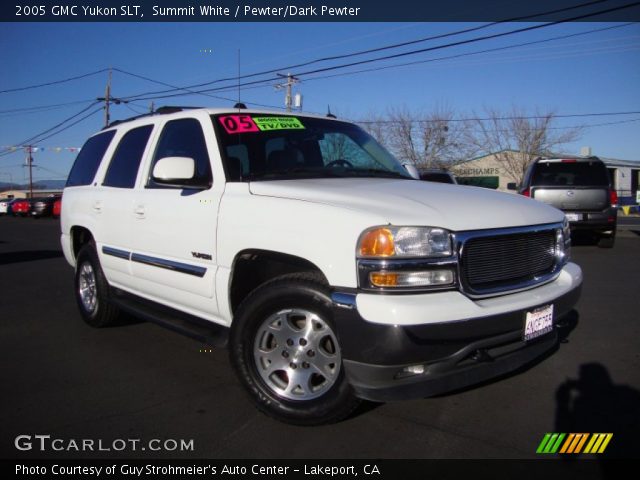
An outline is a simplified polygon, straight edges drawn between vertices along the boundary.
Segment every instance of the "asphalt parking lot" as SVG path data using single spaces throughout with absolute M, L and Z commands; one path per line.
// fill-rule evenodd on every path
M 569 320 L 573 328 L 556 353 L 522 373 L 475 388 L 435 398 L 383 404 L 367 404 L 352 417 L 336 425 L 309 428 L 283 425 L 255 411 L 235 378 L 224 350 L 214 350 L 154 325 L 135 321 L 118 327 L 96 330 L 85 325 L 77 312 L 72 289 L 72 269 L 66 264 L 59 247 L 59 225 L 55 219 L 0 218 L 0 372 L 1 458 L 84 457 L 207 458 L 536 458 L 535 450 L 546 432 L 613 432 L 613 437 L 606 454 L 638 457 L 640 417 L 640 320 L 638 314 L 640 290 L 640 225 L 633 221 L 619 233 L 615 249 L 604 250 L 580 241 L 573 249 L 574 260 L 582 266 L 585 276 L 583 296 Z M 16 450 L 14 440 L 18 435 L 46 434 L 58 439 L 103 439 L 108 446 L 115 439 L 162 439 L 193 440 L 193 450 L 98 452 Z

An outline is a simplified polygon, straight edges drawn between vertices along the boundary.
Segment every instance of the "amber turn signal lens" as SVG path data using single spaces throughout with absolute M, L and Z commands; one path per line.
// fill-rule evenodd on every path
M 377 287 L 394 287 L 398 285 L 398 273 L 375 272 L 370 274 L 370 280 L 372 284 Z
M 393 234 L 388 228 L 378 228 L 369 231 L 364 234 L 360 242 L 359 255 L 367 257 L 375 256 L 376 257 L 386 257 L 393 256 L 395 252 Z

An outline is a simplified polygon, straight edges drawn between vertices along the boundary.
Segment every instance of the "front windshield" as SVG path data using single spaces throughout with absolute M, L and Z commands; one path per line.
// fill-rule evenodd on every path
M 220 140 L 222 156 L 228 181 L 240 181 L 315 178 L 358 177 L 412 178 L 400 163 L 368 134 L 356 125 L 333 120 L 291 116 L 287 115 L 269 116 L 261 114 L 227 114 L 211 116 Z

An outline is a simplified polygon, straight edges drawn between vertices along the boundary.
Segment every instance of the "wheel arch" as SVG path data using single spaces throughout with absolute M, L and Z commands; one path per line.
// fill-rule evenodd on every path
M 84 227 L 80 226 L 74 226 L 70 229 L 71 239 L 71 248 L 73 255 L 74 259 L 77 259 L 79 253 L 82 247 L 88 243 L 94 241 L 94 237 L 90 230 Z
M 286 274 L 307 272 L 316 274 L 319 281 L 327 285 L 329 284 L 326 276 L 317 265 L 304 258 L 280 252 L 258 249 L 247 249 L 237 253 L 233 260 L 229 283 L 229 306 L 233 315 L 242 301 L 253 290 L 263 284 L 275 278 Z

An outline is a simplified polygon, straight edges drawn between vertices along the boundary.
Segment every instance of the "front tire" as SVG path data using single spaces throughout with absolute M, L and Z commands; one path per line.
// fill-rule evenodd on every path
M 89 243 L 81 248 L 76 261 L 76 269 L 74 286 L 77 304 L 84 321 L 92 327 L 101 328 L 115 324 L 119 315 L 119 310 L 110 300 L 108 283 L 102 271 L 94 243 Z
M 317 276 L 310 274 L 292 274 L 279 277 L 257 288 L 239 306 L 231 330 L 229 350 L 231 361 L 243 385 L 261 411 L 281 421 L 301 425 L 315 425 L 337 422 L 352 413 L 359 403 L 346 379 L 339 343 L 333 321 L 328 289 Z

